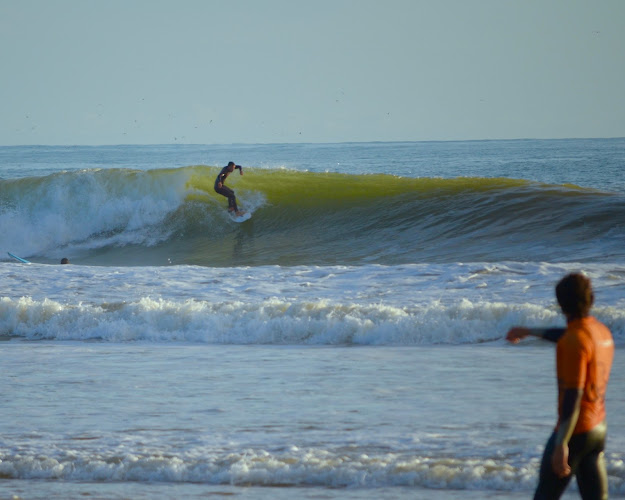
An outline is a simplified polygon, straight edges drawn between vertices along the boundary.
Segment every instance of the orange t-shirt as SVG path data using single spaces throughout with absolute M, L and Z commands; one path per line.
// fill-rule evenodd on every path
M 606 415 L 605 404 L 605 396 L 614 353 L 614 344 L 612 336 L 608 328 L 592 316 L 568 322 L 566 331 L 557 344 L 557 357 L 556 362 L 559 394 L 558 403 L 558 414 L 561 416 L 563 396 L 566 389 L 583 389 L 580 412 L 573 434 L 586 433 L 604 420 Z

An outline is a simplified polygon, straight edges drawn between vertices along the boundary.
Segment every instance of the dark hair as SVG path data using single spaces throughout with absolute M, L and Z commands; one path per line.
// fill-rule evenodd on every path
M 590 279 L 584 275 L 579 273 L 572 273 L 565 276 L 556 286 L 556 296 L 559 304 L 563 312 L 566 316 L 574 319 L 587 317 L 594 302 L 594 295 Z
M 231 166 L 235 166 L 235 163 L 231 161 L 230 161 L 227 166 L 229 167 Z
M 62 257 L 61 264 L 69 264 L 69 259 L 64 257 L 63 259 Z

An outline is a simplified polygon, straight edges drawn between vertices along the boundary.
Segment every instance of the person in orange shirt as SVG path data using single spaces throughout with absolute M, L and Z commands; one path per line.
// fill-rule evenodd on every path
M 556 297 L 567 322 L 567 329 L 545 329 L 514 327 L 507 331 L 506 339 L 514 344 L 529 335 L 557 342 L 556 353 L 556 368 L 558 383 L 558 421 L 555 429 L 545 447 L 540 469 L 539 482 L 534 496 L 535 500 L 560 498 L 574 474 L 583 499 L 608 499 L 608 484 L 604 456 L 604 451 L 607 432 L 605 398 L 614 352 L 613 338 L 608 328 L 589 314 L 595 300 L 590 280 L 582 274 L 573 273 L 566 276 L 556 285 Z

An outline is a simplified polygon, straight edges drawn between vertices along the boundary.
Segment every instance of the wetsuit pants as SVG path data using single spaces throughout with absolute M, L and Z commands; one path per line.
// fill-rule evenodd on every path
M 608 498 L 608 485 L 607 474 L 604 457 L 604 451 L 607 429 L 607 424 L 603 422 L 588 432 L 581 434 L 574 434 L 569 441 L 569 457 L 568 461 L 572 474 L 564 478 L 559 478 L 553 471 L 551 462 L 556 440 L 556 432 L 552 434 L 546 445 L 541 464 L 539 482 L 535 493 L 534 500 L 551 500 L 560 498 L 568 485 L 573 475 L 575 475 L 581 497 L 585 500 L 589 499 L 598 500 Z
M 237 208 L 236 198 L 233 190 L 223 185 L 219 188 L 215 187 L 215 191 L 220 194 L 228 198 L 228 203 L 229 209 L 233 209 L 236 212 L 238 212 L 238 206 Z

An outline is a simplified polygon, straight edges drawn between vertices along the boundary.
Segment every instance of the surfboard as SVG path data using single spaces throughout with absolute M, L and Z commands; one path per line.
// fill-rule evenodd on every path
M 232 220 L 238 223 L 243 222 L 250 219 L 251 217 L 251 213 L 249 212 L 243 212 L 242 215 L 237 216 L 231 213 L 230 214 L 230 218 L 231 216 Z
M 20 262 L 28 264 L 30 264 L 30 261 L 27 260 L 22 258 L 15 255 L 10 252 L 7 252 L 9 256 L 15 259 Z

